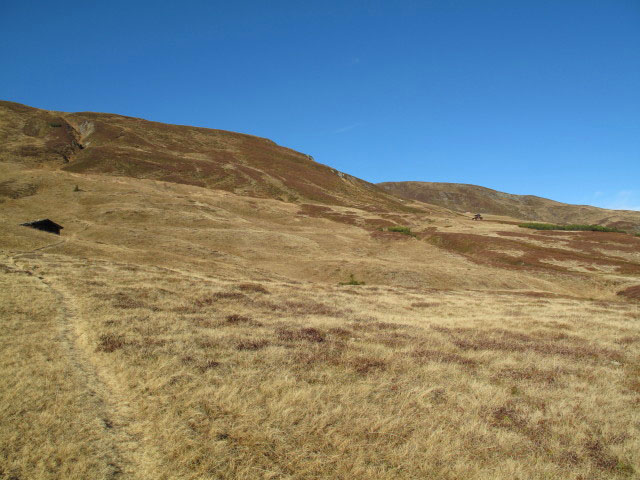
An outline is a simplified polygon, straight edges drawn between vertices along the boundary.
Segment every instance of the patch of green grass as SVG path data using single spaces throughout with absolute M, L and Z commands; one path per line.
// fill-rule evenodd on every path
M 365 285 L 365 282 L 356 280 L 354 274 L 352 273 L 351 272 L 349 281 L 345 282 L 339 282 L 339 285 L 350 285 L 354 286 L 361 285 Z
M 572 224 L 566 225 L 558 225 L 543 223 L 522 223 L 517 226 L 524 228 L 539 230 L 551 230 L 574 231 L 589 231 L 606 232 L 627 233 L 624 231 L 616 228 L 597 225 Z
M 411 230 L 409 227 L 403 226 L 392 226 L 387 228 L 387 231 L 392 232 L 400 233 L 411 236 L 415 236 L 415 235 Z

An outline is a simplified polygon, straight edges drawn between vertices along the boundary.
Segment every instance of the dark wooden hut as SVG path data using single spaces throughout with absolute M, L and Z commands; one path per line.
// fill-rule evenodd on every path
M 60 235 L 60 230 L 64 228 L 60 225 L 56 223 L 49 219 L 41 219 L 38 220 L 21 224 L 23 226 L 29 227 L 55 234 Z

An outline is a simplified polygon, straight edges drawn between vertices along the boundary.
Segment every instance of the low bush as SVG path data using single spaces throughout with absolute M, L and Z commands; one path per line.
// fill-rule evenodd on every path
M 392 226 L 387 228 L 387 231 L 392 232 L 400 233 L 411 236 L 415 236 L 415 235 L 411 230 L 409 227 L 403 226 Z

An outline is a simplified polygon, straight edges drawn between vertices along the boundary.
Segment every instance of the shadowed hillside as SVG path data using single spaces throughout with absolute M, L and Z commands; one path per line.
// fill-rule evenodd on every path
M 359 206 L 372 205 L 379 209 L 407 210 L 401 200 L 384 193 L 374 185 L 316 162 L 309 156 L 278 145 L 268 139 L 220 130 L 166 124 L 113 114 L 84 112 L 72 113 L 46 111 L 10 102 L 0 101 L 0 160 L 19 162 L 26 166 L 51 168 L 80 173 L 98 173 L 160 180 L 224 190 L 250 196 L 290 201 L 309 200 L 327 204 Z
M 444 207 L 459 212 L 476 212 L 508 216 L 519 219 L 549 222 L 553 223 L 590 224 L 604 225 L 625 230 L 640 231 L 640 212 L 619 210 L 611 210 L 582 205 L 571 205 L 531 195 L 513 195 L 474 185 L 450 183 L 422 182 L 406 181 L 408 182 L 386 182 L 378 184 L 387 192 L 406 198 Z

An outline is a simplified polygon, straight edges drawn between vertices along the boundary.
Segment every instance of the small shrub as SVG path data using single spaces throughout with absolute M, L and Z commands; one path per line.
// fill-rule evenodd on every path
M 403 226 L 392 226 L 387 228 L 387 231 L 392 232 L 401 233 L 410 236 L 414 236 L 415 238 L 415 235 L 411 230 L 409 227 Z
M 352 273 L 351 272 L 349 281 L 345 282 L 340 282 L 339 285 L 351 285 L 356 286 L 361 285 L 365 285 L 365 282 L 356 280 L 354 274 Z
M 55 122 L 51 122 L 50 124 L 49 122 L 49 126 L 53 128 L 58 128 L 62 127 L 62 124 L 60 123 Z

